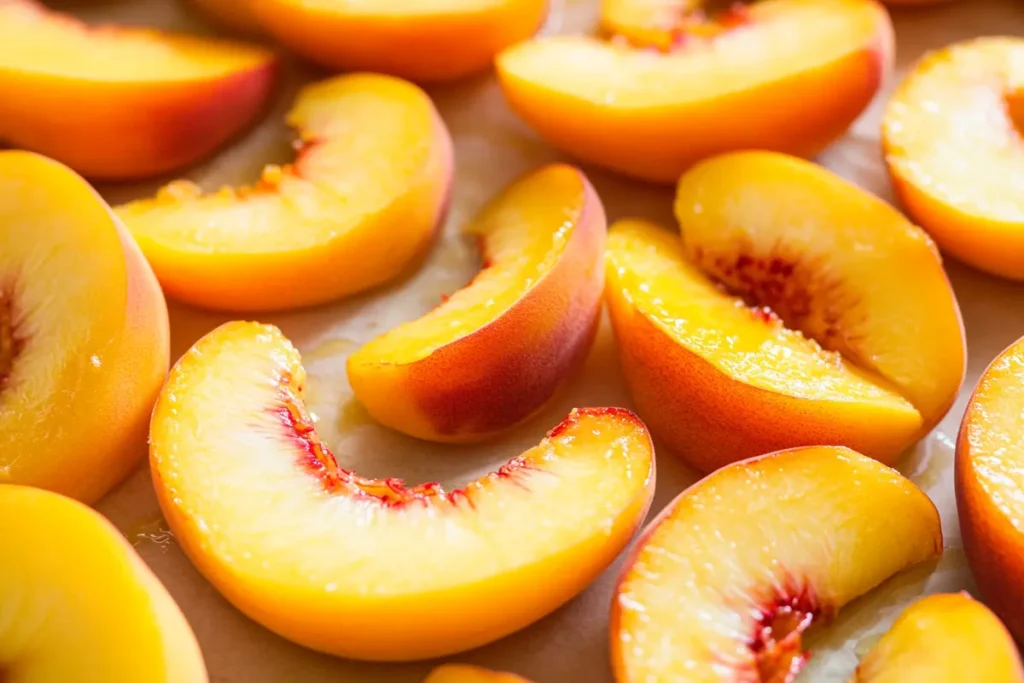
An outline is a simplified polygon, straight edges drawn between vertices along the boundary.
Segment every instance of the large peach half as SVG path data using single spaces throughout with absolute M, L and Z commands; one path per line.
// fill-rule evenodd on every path
M 538 411 L 582 362 L 592 342 L 600 313 L 604 279 L 603 258 L 606 230 L 603 205 L 584 175 L 576 168 L 554 164 L 523 176 L 493 200 L 468 227 L 467 232 L 478 238 L 485 266 L 473 281 L 422 318 L 403 324 L 368 343 L 348 358 L 348 376 L 354 392 L 377 421 L 405 433 L 433 441 L 476 441 L 519 423 Z

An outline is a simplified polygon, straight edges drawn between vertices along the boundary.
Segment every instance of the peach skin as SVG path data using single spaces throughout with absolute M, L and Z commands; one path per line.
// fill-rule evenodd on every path
M 946 683 L 1024 683 L 1024 669 L 1013 640 L 1002 624 L 990 610 L 965 593 L 932 595 L 919 600 L 906 609 L 873 649 L 864 657 L 849 683 L 900 683 L 911 682 Z
M 51 12 L 28 0 L 0 0 L 0 107 L 0 140 L 53 157 L 90 179 L 121 180 L 159 175 L 198 161 L 232 138 L 256 118 L 270 97 L 278 62 L 271 51 L 255 46 L 128 27 L 89 27 L 70 17 Z
M 547 14 L 548 0 L 391 0 L 385 3 L 374 0 L 260 0 L 252 5 L 265 29 L 282 43 L 302 56 L 331 69 L 377 71 L 424 82 L 452 81 L 487 69 L 501 50 L 530 37 L 540 28 Z
M 116 211 L 134 235 L 169 297 L 206 308 L 243 311 L 288 309 L 322 303 L 379 285 L 398 276 L 427 248 L 444 216 L 451 185 L 453 156 L 450 135 L 428 96 L 411 83 L 387 76 L 360 74 L 337 77 L 307 86 L 300 93 L 286 120 L 298 133 L 300 144 L 296 162 L 288 167 L 266 166 L 257 185 L 205 194 L 190 181 L 174 181 L 155 196 L 119 207 Z
M 169 335 L 166 305 L 155 277 L 131 238 L 93 189 L 71 170 L 54 161 L 28 152 L 0 151 L 0 484 L 22 484 L 50 489 L 87 502 L 95 502 L 143 459 L 150 412 L 169 365 Z
M 883 121 L 883 143 L 887 165 L 896 193 L 910 216 L 930 233 L 944 251 L 976 268 L 1006 278 L 1024 281 L 1024 207 L 1021 203 L 1019 188 L 1024 179 L 1024 149 L 1019 126 L 1024 117 L 1024 38 L 982 38 L 950 46 L 926 55 L 918 62 L 888 104 Z
M 257 20 L 253 7 L 255 0 L 192 0 L 200 9 L 218 23 L 235 32 L 250 35 L 257 35 L 262 33 L 262 28 Z
M 0 484 L 0 615 L 0 680 L 11 683 L 143 683 L 206 683 L 207 675 L 200 650 L 190 627 L 170 595 L 112 524 L 86 506 L 60 495 L 30 487 Z
M 939 513 L 925 494 L 894 470 L 846 448 L 817 446 L 778 452 L 732 464 L 712 474 L 683 492 L 647 527 L 627 560 L 613 599 L 611 614 L 612 667 L 617 682 L 684 681 L 691 683 L 752 682 L 791 683 L 806 661 L 801 635 L 810 625 L 828 621 L 845 605 L 907 567 L 939 557 L 943 549 Z
M 367 480 L 339 467 L 331 451 L 320 441 L 303 402 L 305 375 L 298 353 L 275 327 L 238 322 L 225 324 L 199 341 L 173 368 L 155 408 L 151 432 L 151 467 L 157 496 L 171 529 L 197 568 L 241 611 L 281 636 L 315 650 L 356 659 L 386 661 L 434 658 L 483 645 L 523 628 L 569 600 L 599 575 L 627 544 L 649 508 L 654 486 L 654 452 L 646 428 L 631 412 L 615 408 L 576 409 L 536 447 L 451 494 L 435 483 L 407 487 L 398 479 Z
M 543 37 L 505 50 L 497 59 L 498 80 L 511 107 L 549 143 L 588 162 L 644 180 L 671 184 L 693 163 L 718 153 L 747 148 L 768 149 L 811 157 L 843 133 L 872 99 L 891 67 L 893 50 L 892 26 L 886 11 L 872 0 L 764 0 L 741 12 L 731 11 L 711 22 L 689 19 L 678 31 L 662 36 L 642 17 L 625 17 L 628 35 L 654 44 L 671 43 L 668 53 L 632 47 L 627 41 L 608 41 L 582 36 Z M 605 4 L 606 25 L 622 20 L 606 14 L 622 3 Z M 692 3 L 667 3 L 670 14 Z M 646 0 L 637 7 L 651 9 L 666 5 Z
M 522 422 L 542 408 L 583 361 L 592 343 L 600 313 L 604 276 L 602 264 L 606 232 L 604 211 L 600 200 L 581 171 L 565 165 L 553 165 L 525 175 L 493 200 L 467 228 L 467 233 L 477 237 L 486 266 L 472 282 L 425 316 L 394 328 L 363 346 L 348 358 L 348 378 L 356 396 L 379 422 L 417 438 L 443 442 L 464 442 L 480 440 Z
M 492 671 L 474 666 L 464 665 L 447 664 L 434 669 L 423 683 L 531 683 L 525 679 L 510 673 Z
M 684 239 L 643 221 L 623 221 L 613 226 L 609 238 L 606 295 L 624 372 L 638 410 L 658 437 L 696 469 L 707 472 L 739 459 L 783 448 L 817 444 L 846 445 L 889 464 L 942 417 L 955 399 L 964 374 L 965 348 L 959 310 L 936 251 L 926 235 L 889 206 L 808 162 L 767 152 L 728 155 L 701 163 L 680 180 L 676 208 Z

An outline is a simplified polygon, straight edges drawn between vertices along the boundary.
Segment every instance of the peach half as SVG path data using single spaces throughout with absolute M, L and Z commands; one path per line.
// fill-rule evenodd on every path
M 0 616 L 0 680 L 10 683 L 40 682 L 117 683 L 206 683 L 207 676 L 201 653 L 191 629 L 172 598 L 115 527 L 93 510 L 61 495 L 29 487 L 1 485 L 0 494 Z
M 435 668 L 425 680 L 424 683 L 530 683 L 529 681 L 513 674 L 493 671 L 469 665 L 462 665 L 448 664 Z
M 485 266 L 473 281 L 425 316 L 397 327 L 366 344 L 348 358 L 348 377 L 355 394 L 379 422 L 410 435 L 431 441 L 460 442 L 480 440 L 523 421 L 542 408 L 583 361 L 592 343 L 600 314 L 604 274 L 605 214 L 600 200 L 581 171 L 565 165 L 553 165 L 525 175 L 493 200 L 466 229 L 478 239 Z
M 379 285 L 401 274 L 429 245 L 446 211 L 453 169 L 453 153 L 450 135 L 428 96 L 415 85 L 387 76 L 360 74 L 337 77 L 307 86 L 300 93 L 286 121 L 298 131 L 300 143 L 296 162 L 288 167 L 266 166 L 257 185 L 205 194 L 193 183 L 177 180 L 159 191 L 155 198 L 134 201 L 116 210 L 136 238 L 168 296 L 200 307 L 241 311 L 286 309 L 322 303 Z
M 276 71 L 276 58 L 271 51 L 255 46 L 128 27 L 90 27 L 27 0 L 0 0 L 0 140 L 54 157 L 89 178 L 119 180 L 159 175 L 200 160 L 237 134 L 259 114 L 270 97 Z
M 888 104 L 883 121 L 883 141 L 886 162 L 896 193 L 910 216 L 929 232 L 943 250 L 970 265 L 996 275 L 1024 281 L 1024 208 L 1018 187 L 1024 182 L 1024 143 L 1019 126 L 1024 122 L 1024 38 L 984 38 L 948 46 L 920 59 Z
M 302 401 L 305 376 L 298 353 L 275 327 L 239 322 L 225 324 L 199 341 L 173 368 L 155 408 L 151 432 L 151 467 L 157 495 L 171 529 L 198 569 L 241 611 L 276 633 L 312 649 L 360 660 L 411 660 L 441 656 L 485 644 L 528 625 L 572 598 L 604 570 L 629 541 L 649 507 L 654 487 L 654 452 L 645 426 L 628 411 L 614 408 L 575 410 L 538 445 L 490 474 L 448 494 L 436 482 L 407 488 L 397 479 L 370 480 L 342 469 L 319 437 Z
M 943 550 L 939 514 L 927 496 L 897 472 L 849 449 L 838 447 L 811 447 L 778 452 L 726 466 L 684 491 L 647 528 L 626 563 L 613 600 L 611 619 L 612 666 L 618 682 L 677 681 L 716 683 L 723 681 L 792 682 L 808 657 L 802 650 L 801 635 L 811 624 L 829 620 L 843 606 L 907 567 L 938 557 Z
M 767 0 L 754 4 L 738 16 L 734 11 L 716 21 L 686 28 L 681 38 L 667 37 L 675 46 L 666 53 L 583 36 L 554 36 L 523 43 L 503 52 L 497 59 L 498 80 L 511 106 L 524 120 L 553 145 L 591 163 L 648 181 L 670 183 L 697 160 L 720 153 L 745 148 L 770 149 L 805 156 L 813 155 L 841 135 L 873 98 L 892 62 L 893 45 L 892 28 L 887 12 L 872 0 Z M 636 31 L 650 31 L 641 21 Z
M 548 0 L 368 0 L 259 0 L 253 5 L 259 20 L 268 32 L 296 53 L 331 69 L 377 71 L 424 82 L 450 81 L 488 69 L 500 50 L 530 37 L 540 28 L 547 14 Z
M 932 595 L 921 599 L 906 609 L 879 642 L 863 659 L 850 683 L 902 683 L 906 682 L 951 683 L 1024 683 L 1024 669 L 1013 640 L 997 617 L 987 608 L 964 593 Z
M 609 231 L 606 296 L 627 382 L 638 410 L 655 434 L 690 464 L 705 473 L 736 460 L 783 448 L 821 444 L 849 446 L 889 464 L 942 417 L 955 399 L 964 374 L 965 348 L 959 310 L 936 250 L 926 235 L 886 204 L 809 162 L 768 152 L 730 154 L 701 163 L 681 179 L 675 208 L 682 228 L 683 240 L 656 226 L 636 220 L 621 221 Z
M 54 161 L 25 151 L 0 152 L 0 483 L 24 484 L 49 489 L 90 503 L 98 499 L 138 464 L 145 454 L 149 415 L 169 365 L 169 332 L 166 306 L 155 277 L 131 238 L 92 188 L 71 170 Z

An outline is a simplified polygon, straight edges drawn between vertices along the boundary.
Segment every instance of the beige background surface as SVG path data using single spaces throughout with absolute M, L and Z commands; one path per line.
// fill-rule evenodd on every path
M 399 476 L 415 483 L 432 479 L 456 486 L 494 467 L 533 444 L 575 405 L 629 405 L 617 366 L 613 341 L 605 325 L 582 376 L 540 417 L 497 442 L 474 448 L 443 447 L 418 442 L 374 426 L 352 402 L 343 369 L 345 356 L 360 343 L 395 324 L 425 312 L 445 293 L 464 285 L 480 266 L 472 247 L 458 236 L 458 228 L 492 194 L 521 172 L 561 157 L 543 144 L 508 111 L 493 79 L 487 76 L 431 91 L 454 136 L 457 156 L 454 204 L 444 235 L 422 268 L 401 282 L 368 295 L 315 310 L 259 317 L 279 325 L 303 351 L 311 378 L 312 409 L 320 418 L 321 431 L 343 465 L 370 476 Z M 843 681 L 853 670 L 857 657 L 909 601 L 919 594 L 972 587 L 959 539 L 952 490 L 952 444 L 969 390 L 991 358 L 1024 332 L 1024 288 L 990 278 L 951 261 L 947 267 L 963 309 L 971 355 L 965 392 L 939 428 L 906 457 L 901 468 L 929 493 L 943 514 L 946 556 L 939 564 L 901 576 L 844 610 L 837 622 L 815 630 L 812 639 L 814 655 L 800 681 Z M 221 683 L 310 683 L 348 681 L 412 682 L 421 680 L 433 664 L 373 665 L 344 661 L 306 651 L 271 634 L 238 613 L 193 569 L 162 525 L 146 471 L 140 471 L 99 505 L 132 540 L 181 605 L 201 642 L 212 680 Z M 454 659 L 515 671 L 540 683 L 610 682 L 606 643 L 607 612 L 617 563 L 577 599 L 525 631 Z M 948 7 L 894 12 L 899 70 L 887 93 L 923 50 L 977 35 L 1020 32 L 1024 25 L 1024 4 L 1014 0 L 962 0 Z M 298 83 L 317 74 L 293 67 L 270 116 L 256 129 L 188 176 L 208 188 L 254 180 L 263 164 L 290 160 L 289 136 L 281 121 Z M 891 192 L 882 168 L 878 136 L 884 93 L 841 140 L 819 158 L 822 163 L 887 199 Z M 117 21 L 204 32 L 212 29 L 175 0 L 63 0 L 55 5 L 92 21 Z M 670 221 L 671 190 L 641 186 L 587 167 L 612 219 L 633 214 Z M 174 358 L 209 329 L 230 318 L 171 304 L 172 344 Z M 547 31 L 582 31 L 594 26 L 597 0 L 555 0 Z M 666 453 L 659 461 L 658 488 L 652 516 L 695 477 Z M 154 184 L 100 188 L 115 203 L 153 192 Z

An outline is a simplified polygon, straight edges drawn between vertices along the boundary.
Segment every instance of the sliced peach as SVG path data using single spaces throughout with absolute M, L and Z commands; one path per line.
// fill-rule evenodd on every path
M 684 681 L 690 683 L 730 681 L 792 682 L 806 660 L 801 641 L 802 632 L 813 623 L 829 620 L 841 607 L 907 567 L 939 556 L 943 550 L 939 514 L 927 496 L 894 470 L 846 448 L 811 447 L 778 452 L 730 465 L 690 487 L 672 502 L 646 530 L 627 561 L 613 600 L 611 619 L 612 662 L 617 682 Z
M 207 676 L 200 650 L 188 623 L 167 591 L 113 526 L 92 509 L 63 496 L 30 487 L 0 485 L 0 618 L 0 680 L 16 683 L 28 682 L 123 683 L 206 683 Z
M 131 238 L 92 188 L 72 171 L 54 161 L 26 152 L 0 152 L 0 482 L 38 486 L 92 503 L 132 470 L 144 456 L 149 414 L 169 367 L 169 335 L 166 305 L 156 280 Z
M 717 153 L 746 148 L 770 149 L 806 156 L 813 155 L 843 133 L 871 100 L 892 64 L 892 28 L 886 11 L 871 0 L 767 0 L 754 4 L 738 19 L 735 13 L 686 31 L 668 55 L 583 36 L 547 36 L 504 51 L 496 60 L 500 84 L 512 108 L 553 145 L 594 164 L 653 182 L 673 182 L 694 162 Z
M 584 175 L 575 168 L 554 164 L 524 176 L 495 198 L 469 226 L 467 233 L 477 236 L 486 266 L 474 280 L 427 315 L 402 325 L 369 342 L 348 358 L 348 377 L 355 394 L 379 422 L 413 436 L 434 441 L 477 441 L 529 418 L 544 406 L 587 355 L 599 319 L 604 278 L 602 264 L 606 230 L 603 205 Z
M 313 61 L 332 69 L 378 71 L 425 82 L 450 81 L 487 69 L 498 52 L 533 35 L 541 26 L 547 13 L 548 0 L 391 0 L 387 3 L 376 0 L 260 0 L 253 5 L 258 18 L 266 30 L 291 49 Z
M 454 665 L 450 664 L 438 667 L 425 679 L 424 683 L 530 683 L 527 680 L 513 674 L 493 671 L 469 665 Z
M 0 0 L 0 140 L 42 153 L 68 164 L 81 174 L 98 179 L 125 179 L 157 175 L 196 162 L 237 134 L 259 114 L 270 95 L 276 70 L 275 54 L 260 47 L 127 27 L 89 27 L 71 18 L 47 10 L 29 0 Z
M 984 38 L 948 46 L 920 59 L 887 106 L 883 122 L 883 140 L 888 168 L 897 194 L 910 215 L 951 255 L 983 271 L 1014 279 L 1024 279 L 1024 210 L 1019 189 L 1024 180 L 1024 145 L 1018 125 L 1024 121 L 1024 38 Z
M 298 130 L 301 146 L 294 166 L 266 166 L 258 185 L 206 194 L 189 181 L 174 181 L 155 196 L 119 207 L 116 211 L 134 235 L 169 296 L 202 307 L 232 310 L 266 310 L 291 308 L 321 303 L 376 286 L 399 275 L 429 245 L 443 216 L 450 191 L 453 161 L 451 137 L 428 96 L 411 83 L 385 76 L 362 74 L 332 78 L 303 88 L 286 120 Z
M 262 32 L 262 28 L 257 19 L 253 6 L 256 0 L 193 0 L 198 7 L 217 22 L 236 32 L 251 35 L 256 35 Z
M 304 372 L 297 352 L 275 327 L 240 322 L 224 325 L 200 340 L 174 367 L 154 411 L 151 433 L 151 465 L 157 495 L 171 529 L 198 569 L 239 609 L 274 632 L 312 649 L 358 659 L 407 660 L 434 657 L 483 645 L 523 627 L 560 606 L 590 583 L 624 547 L 647 512 L 654 486 L 653 448 L 644 425 L 623 409 L 589 409 L 575 411 L 541 443 L 496 471 L 448 494 L 434 483 L 408 488 L 396 479 L 369 480 L 340 468 L 331 452 L 321 443 L 303 403 Z
M 850 683 L 898 683 L 911 682 L 944 683 L 1024 683 L 1024 669 L 1012 638 L 995 615 L 982 604 L 963 593 L 933 595 L 919 600 L 906 609 L 879 642 L 863 659 Z

